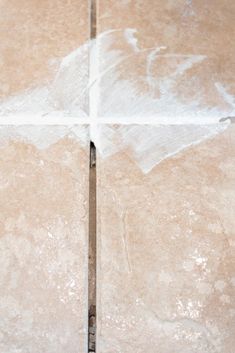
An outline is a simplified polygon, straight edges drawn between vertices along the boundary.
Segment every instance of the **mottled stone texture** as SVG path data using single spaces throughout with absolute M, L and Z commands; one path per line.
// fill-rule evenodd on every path
M 155 112 L 160 116 L 168 115 L 169 107 L 160 104 L 162 102 L 174 105 L 176 116 L 178 108 L 182 115 L 186 106 L 189 112 L 197 114 L 204 112 L 216 114 L 217 110 L 223 114 L 234 112 L 234 101 L 235 87 L 233 74 L 235 70 L 235 62 L 234 58 L 235 44 L 233 39 L 235 35 L 234 19 L 235 15 L 235 2 L 231 0 L 222 1 L 218 0 L 211 1 L 197 0 L 139 0 L 126 0 L 120 1 L 98 0 L 98 19 L 97 28 L 98 34 L 108 31 L 100 40 L 99 50 L 100 64 L 100 69 L 103 73 L 106 67 L 106 73 L 101 80 L 100 115 L 107 114 L 107 96 L 114 81 L 113 75 L 116 74 L 116 86 L 120 85 L 120 78 L 125 82 L 125 96 L 129 93 L 129 101 L 135 94 L 142 95 L 147 94 L 149 99 L 156 99 L 155 105 L 159 105 L 160 111 L 155 108 Z M 136 112 L 126 108 L 124 103 L 120 101 L 119 115 L 127 113 L 134 115 L 140 113 L 140 109 Z M 109 109 L 109 114 L 117 112 L 117 107 L 113 106 Z M 150 106 L 146 102 L 145 115 L 149 115 Z M 132 85 L 133 91 L 127 84 L 127 80 Z M 105 52 L 108 47 L 109 55 Z M 122 100 L 126 99 L 123 94 Z
M 98 154 L 98 326 L 97 353 L 150 353 L 233 353 L 235 344 L 234 325 L 234 287 L 235 283 L 234 242 L 235 175 L 234 171 L 235 155 L 235 127 L 228 127 L 225 131 L 162 161 L 147 174 L 143 173 L 127 148 L 103 160 Z
M 88 256 L 87 252 L 88 222 L 88 153 L 86 143 L 82 143 L 69 131 L 60 139 L 61 127 L 44 127 L 44 139 L 48 139 L 48 146 L 43 148 L 29 142 L 26 137 L 22 137 L 22 128 L 18 129 L 13 127 L 1 128 L 1 135 L 6 128 L 5 137 L 0 139 L 0 353 L 87 353 L 87 266 Z M 32 139 L 32 133 L 40 139 L 40 127 L 30 128 L 29 138 Z M 58 132 L 58 139 L 50 142 L 50 134 Z
M 59 64 L 59 60 L 77 48 L 89 39 L 89 16 L 88 12 L 89 8 L 89 2 L 85 0 L 1 0 L 0 7 L 0 98 L 6 97 L 37 85 L 47 84 L 49 80 L 53 78 Z

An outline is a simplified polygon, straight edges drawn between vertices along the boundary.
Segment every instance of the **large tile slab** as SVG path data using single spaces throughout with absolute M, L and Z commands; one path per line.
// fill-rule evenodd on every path
M 63 126 L 41 127 L 26 126 L 22 127 L 0 127 L 0 349 L 1 353 L 87 353 L 87 309 L 88 213 L 88 158 L 87 129 L 83 126 L 68 128 Z
M 87 42 L 89 38 L 89 0 L 46 0 L 42 1 L 38 0 L 1 0 L 0 6 L 0 115 L 27 113 L 43 115 L 51 114 L 55 111 L 62 111 L 69 115 L 79 112 L 87 113 L 87 98 L 84 89 L 88 82 L 88 65 Z
M 202 0 L 182 0 L 178 1 L 170 0 L 125 0 L 121 1 L 105 0 L 98 0 L 98 12 L 97 25 L 98 39 L 97 52 L 99 77 L 97 81 L 99 96 L 98 115 L 102 118 L 125 120 L 128 118 L 134 122 L 138 119 L 171 123 L 214 122 L 227 115 L 234 114 L 235 104 L 235 85 L 234 78 L 235 62 L 234 58 L 235 46 L 233 39 L 235 35 L 234 23 L 235 11 L 235 4 L 233 0 L 207 2 Z
M 162 353 L 233 353 L 235 344 L 234 274 L 235 270 L 234 249 L 235 163 L 235 129 L 233 125 L 219 127 L 212 132 L 212 126 L 186 126 L 154 126 L 101 126 L 96 136 L 98 151 L 97 169 L 98 177 L 98 289 L 97 306 L 98 314 L 97 353 L 143 353 L 147 352 Z

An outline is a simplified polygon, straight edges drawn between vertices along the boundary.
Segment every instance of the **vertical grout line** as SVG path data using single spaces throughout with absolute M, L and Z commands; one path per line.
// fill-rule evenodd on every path
M 89 185 L 89 250 L 88 273 L 88 306 L 89 310 L 88 315 L 88 352 L 96 352 L 96 150 L 93 142 L 90 142 L 90 162 Z
M 91 140 L 93 140 L 96 129 L 97 120 L 98 112 L 99 86 L 97 82 L 96 83 L 99 70 L 98 67 L 98 54 L 97 31 L 97 0 L 90 0 L 91 7 L 90 20 L 90 39 L 89 62 L 89 110 L 90 130 L 90 134 Z
M 89 243 L 88 247 L 89 251 L 88 256 L 88 353 L 92 353 L 96 352 L 96 148 L 94 144 L 91 140 L 91 130 L 92 126 L 90 126 L 90 158 L 89 181 Z M 90 40 L 96 39 L 96 0 L 90 0 Z M 93 76 L 92 65 L 93 65 L 92 60 L 95 58 L 92 58 L 91 48 L 90 48 L 89 71 L 89 76 Z M 94 104 L 91 93 L 89 91 L 89 114 L 92 114 L 93 110 L 92 104 Z
M 92 39 L 96 38 L 96 17 L 97 7 L 96 0 L 90 0 L 90 38 Z

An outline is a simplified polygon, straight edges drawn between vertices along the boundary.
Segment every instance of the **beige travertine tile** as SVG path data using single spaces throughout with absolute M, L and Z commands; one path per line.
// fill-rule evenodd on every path
M 98 325 L 97 340 L 98 353 L 144 353 L 148 352 L 161 353 L 233 353 L 235 344 L 234 337 L 234 273 L 235 269 L 234 254 L 234 242 L 235 172 L 234 168 L 235 156 L 235 128 L 231 125 L 207 134 L 205 125 L 193 135 L 192 126 L 171 126 L 172 132 L 156 126 L 133 126 L 125 127 L 111 126 L 101 127 L 97 140 L 98 152 L 97 170 L 98 176 Z M 146 169 L 141 158 L 151 152 L 150 156 L 156 165 Z M 191 142 L 180 149 L 177 135 L 181 137 L 183 146 L 187 135 L 191 136 Z M 124 144 L 120 148 L 120 141 L 128 141 Z M 145 141 L 141 134 L 145 130 Z
M 71 128 L 61 127 L 36 127 L 30 126 L 20 127 L 0 127 L 0 349 L 1 353 L 66 353 L 87 353 L 87 307 L 88 215 L 88 164 L 87 129 L 81 126 Z
M 235 4 L 233 0 L 208 2 L 203 0 L 141 0 L 137 1 L 133 0 L 114 1 L 110 0 L 98 0 L 98 15 L 97 30 L 99 35 L 98 44 L 99 71 L 101 76 L 99 83 L 100 96 L 99 107 L 99 116 L 103 117 L 124 119 L 137 117 L 146 121 L 147 117 L 173 123 L 179 121 L 187 123 L 194 121 L 200 123 L 205 121 L 212 122 L 230 114 L 234 114 L 235 104 L 235 87 L 234 78 L 235 62 L 234 58 L 235 46 L 233 39 L 235 35 L 234 21 L 235 13 Z
M 28 112 L 42 114 L 47 114 L 54 110 L 63 110 L 70 114 L 78 110 L 87 112 L 86 95 L 80 91 L 81 85 L 86 86 L 88 81 L 88 63 L 87 42 L 89 38 L 89 4 L 88 0 L 11 0 L 1 0 L 0 5 L 0 96 L 1 101 L 0 108 L 1 115 L 6 115 L 10 113 Z M 75 79 L 72 82 L 71 76 Z M 13 95 L 14 99 L 9 100 Z M 77 90 L 76 97 L 74 91 Z

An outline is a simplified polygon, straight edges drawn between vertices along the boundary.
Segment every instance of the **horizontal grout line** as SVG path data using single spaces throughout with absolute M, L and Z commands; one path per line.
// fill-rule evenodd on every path
M 158 126 L 183 125 L 194 125 L 198 126 L 207 125 L 214 125 L 227 124 L 231 123 L 230 119 L 233 120 L 230 117 L 217 119 L 221 121 L 212 121 L 206 120 L 199 122 L 191 121 L 187 121 L 187 118 L 181 120 L 169 121 L 169 118 L 161 118 L 162 121 L 157 121 L 158 118 L 128 118 L 127 120 L 123 120 L 116 118 L 99 118 L 95 119 L 89 118 L 67 117 L 47 117 L 47 118 L 35 115 L 25 116 L 13 115 L 9 116 L 0 116 L 0 125 L 51 125 L 64 125 L 68 126 L 77 125 L 88 125 L 93 126 L 106 124 L 104 125 L 154 125 Z

